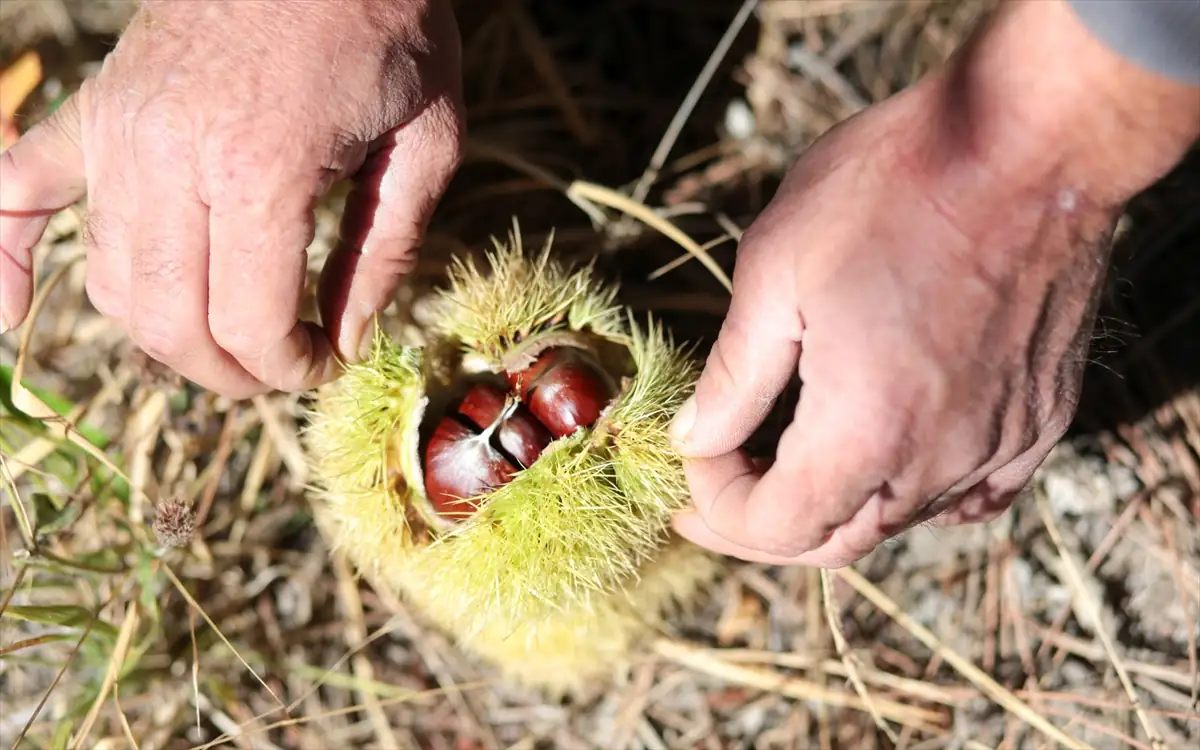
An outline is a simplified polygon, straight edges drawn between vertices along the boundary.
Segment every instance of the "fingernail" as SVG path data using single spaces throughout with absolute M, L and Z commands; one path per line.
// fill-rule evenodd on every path
M 376 324 L 374 316 L 368 318 L 364 327 L 363 332 L 357 348 L 357 362 L 363 362 L 370 358 L 374 348 L 374 344 L 376 333 Z
M 684 444 L 692 429 L 696 418 L 697 407 L 694 396 L 690 396 L 678 411 L 669 428 L 669 434 L 677 445 Z

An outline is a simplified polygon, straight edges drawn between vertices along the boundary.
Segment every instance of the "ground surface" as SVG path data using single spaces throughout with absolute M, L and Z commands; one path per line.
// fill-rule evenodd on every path
M 426 747 L 689 748 L 1056 747 L 1035 724 L 1046 721 L 1090 747 L 1184 748 L 1200 742 L 1196 645 L 1200 615 L 1200 371 L 1200 272 L 1198 266 L 1200 171 L 1194 159 L 1135 202 L 1122 235 L 1083 406 L 1072 434 L 1042 468 L 1031 496 L 990 526 L 915 531 L 832 581 L 836 612 L 828 618 L 818 571 L 733 564 L 705 606 L 655 645 L 612 686 L 583 704 L 554 705 L 498 684 L 407 611 L 381 599 L 328 554 L 309 520 L 298 440 L 300 397 L 279 396 L 233 406 L 180 384 L 140 356 L 86 303 L 74 216 L 59 216 L 39 254 L 42 285 L 65 269 L 32 323 L 4 337 L 3 505 L 0 514 L 0 741 L 23 747 Z M 517 215 L 529 245 L 554 228 L 558 253 L 590 259 L 622 281 L 624 302 L 662 317 L 680 337 L 707 344 L 727 303 L 723 289 L 696 261 L 650 278 L 683 251 L 660 234 L 612 214 L 598 227 L 529 167 L 622 190 L 633 186 L 739 6 L 730 1 L 630 0 L 582 5 L 537 0 L 524 4 L 462 3 L 473 153 L 440 208 L 414 288 L 438 283 L 449 253 L 477 253 Z M 912 81 L 945 58 L 987 7 L 978 2 L 773 1 L 741 31 L 683 128 L 647 205 L 670 207 L 677 225 L 701 243 L 748 224 L 791 159 L 830 125 Z M 0 6 L 0 50 L 5 66 L 26 49 L 38 49 L 48 77 L 21 112 L 33 121 L 104 54 L 128 4 L 13 0 Z M 8 384 L 19 357 L 26 382 L 89 428 L 84 434 L 151 498 L 178 497 L 198 516 L 188 545 L 163 552 L 147 523 L 157 514 L 100 462 L 13 411 Z M 323 211 L 311 258 L 317 270 L 336 225 L 334 200 Z M 889 725 L 878 729 L 848 676 L 855 671 Z M 733 242 L 711 250 L 728 271 Z M 833 633 L 843 633 L 851 658 L 840 659 Z M 38 527 L 31 546 L 22 526 Z

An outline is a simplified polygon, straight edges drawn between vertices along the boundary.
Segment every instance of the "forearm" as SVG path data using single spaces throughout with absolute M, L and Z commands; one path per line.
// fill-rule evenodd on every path
M 958 53 L 930 85 L 940 89 L 939 108 L 944 110 L 943 140 L 951 154 L 968 154 L 988 167 L 1001 185 L 1048 180 L 1100 203 L 1119 204 L 1146 187 L 1176 164 L 1200 135 L 1200 80 L 1180 50 L 1159 55 L 1157 71 L 1137 61 L 1153 43 L 1145 37 L 1154 24 L 1144 19 L 1134 36 L 1111 42 L 1089 28 L 1088 16 L 1100 16 L 1087 0 L 1010 0 L 1002 3 L 988 23 Z M 1136 13 L 1129 0 L 1113 0 L 1105 6 L 1130 6 L 1128 13 Z M 1084 6 L 1084 18 L 1075 10 Z

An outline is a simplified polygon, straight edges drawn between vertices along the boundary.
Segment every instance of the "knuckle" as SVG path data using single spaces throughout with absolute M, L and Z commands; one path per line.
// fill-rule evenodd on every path
M 408 232 L 402 231 L 388 238 L 396 248 L 409 248 L 405 251 L 400 252 L 380 253 L 372 258 L 372 272 L 384 278 L 398 278 L 407 276 L 417 268 L 418 260 L 416 249 L 420 243 L 422 235 L 418 227 L 413 226 Z
M 843 568 L 855 564 L 870 554 L 890 536 L 886 534 L 874 531 L 865 535 L 842 528 L 837 530 L 831 535 L 828 547 L 821 556 L 821 566 L 832 569 Z
M 239 141 L 231 127 L 227 125 L 214 131 L 207 140 L 204 146 L 203 163 L 210 185 L 232 182 L 245 173 L 245 165 L 246 161 L 244 144 Z
M 790 558 L 797 557 L 811 550 L 811 546 L 799 539 L 780 536 L 772 534 L 771 536 L 765 536 L 755 542 L 752 546 L 767 555 Z
M 281 319 L 274 319 L 250 322 L 232 313 L 220 312 L 210 312 L 209 325 L 214 341 L 223 349 L 238 359 L 252 360 L 259 357 L 279 342 L 285 339 L 294 325 Z
M 25 143 L 20 140 L 13 146 L 0 153 L 0 206 L 18 216 L 44 208 L 35 205 L 37 198 L 35 191 L 33 170 L 25 167 L 27 161 L 24 157 L 28 153 L 29 135 L 25 135 Z
M 446 172 L 456 171 L 464 161 L 466 150 L 466 128 L 465 121 L 455 110 L 446 118 L 444 126 L 444 137 L 442 141 Z
M 136 284 L 152 287 L 157 290 L 172 290 L 182 287 L 187 269 L 184 260 L 179 254 L 155 247 L 146 247 L 132 254 L 131 265 L 131 275 Z
M 180 360 L 186 353 L 188 348 L 186 342 L 181 334 L 182 328 L 175 319 L 157 310 L 141 307 L 134 310 L 130 325 L 132 338 L 144 352 L 152 358 L 162 362 L 174 362 Z
M 832 538 L 831 530 L 809 528 L 803 525 L 803 518 L 760 518 L 757 523 L 750 528 L 750 539 L 745 540 L 745 544 L 766 554 L 779 557 L 794 558 L 822 547 L 825 540 Z
M 832 553 L 823 559 L 821 567 L 832 570 L 836 570 L 849 567 L 863 559 L 870 551 L 864 552 L 853 550 Z
M 85 80 L 79 91 L 70 97 L 48 118 L 37 127 L 44 129 L 43 135 L 52 142 L 73 144 L 78 147 L 82 142 L 81 114 L 87 101 L 93 94 L 93 85 L 89 80 Z
M 856 415 L 852 410 L 845 415 L 849 423 L 859 425 L 853 432 L 855 439 L 852 443 L 857 454 L 856 463 L 865 476 L 874 476 L 882 480 L 904 476 L 909 468 L 935 458 L 936 443 L 919 439 L 902 415 L 894 412 L 879 412 Z
M 770 227 L 766 221 L 760 220 L 750 224 L 743 233 L 738 243 L 736 252 L 737 262 L 734 273 L 736 282 L 737 276 L 742 275 L 754 270 L 766 255 L 774 240 Z
M 133 117 L 131 132 L 138 151 L 142 154 L 157 159 L 172 161 L 179 159 L 190 127 L 191 114 L 188 106 L 174 97 L 163 95 L 155 98 L 139 109 Z
M 216 124 L 206 136 L 199 159 L 210 191 L 212 203 L 238 208 L 242 206 L 263 206 L 262 202 L 276 191 L 259 192 L 248 188 L 258 185 L 276 187 L 292 180 L 298 165 L 307 165 L 318 161 L 311 134 L 290 135 L 285 123 L 277 122 L 275 117 L 263 114 L 253 118 L 226 119 Z
M 1074 419 L 1076 409 L 1074 401 L 1062 400 L 1052 408 L 1043 425 L 1043 431 L 1048 439 L 1058 440 L 1067 432 Z

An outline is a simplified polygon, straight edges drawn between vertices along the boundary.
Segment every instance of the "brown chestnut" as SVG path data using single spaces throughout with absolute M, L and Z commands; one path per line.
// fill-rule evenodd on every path
M 528 406 L 530 411 L 549 431 L 555 438 L 570 435 L 580 428 L 592 426 L 617 392 L 612 379 L 587 352 L 573 347 L 554 347 L 542 352 L 534 363 L 526 370 L 508 374 L 508 379 Z
M 511 458 L 516 460 L 522 468 L 530 467 L 554 437 L 542 426 L 522 403 L 507 403 L 508 396 L 500 387 L 487 383 L 477 383 L 468 390 L 456 410 L 481 430 L 500 420 L 500 424 L 496 432 L 500 447 Z M 504 415 L 506 407 L 510 413 Z
M 506 376 L 509 386 L 522 398 L 549 366 L 566 355 L 573 355 L 576 350 L 572 348 L 569 351 L 562 347 L 551 347 L 541 352 L 534 362 L 523 369 L 515 371 L 506 371 Z
M 474 511 L 475 507 L 470 500 L 486 491 L 508 483 L 518 469 L 489 443 L 496 424 L 481 432 L 475 432 L 452 417 L 445 417 L 439 423 L 427 446 L 424 471 L 426 494 L 435 512 L 446 517 L 463 517 Z

